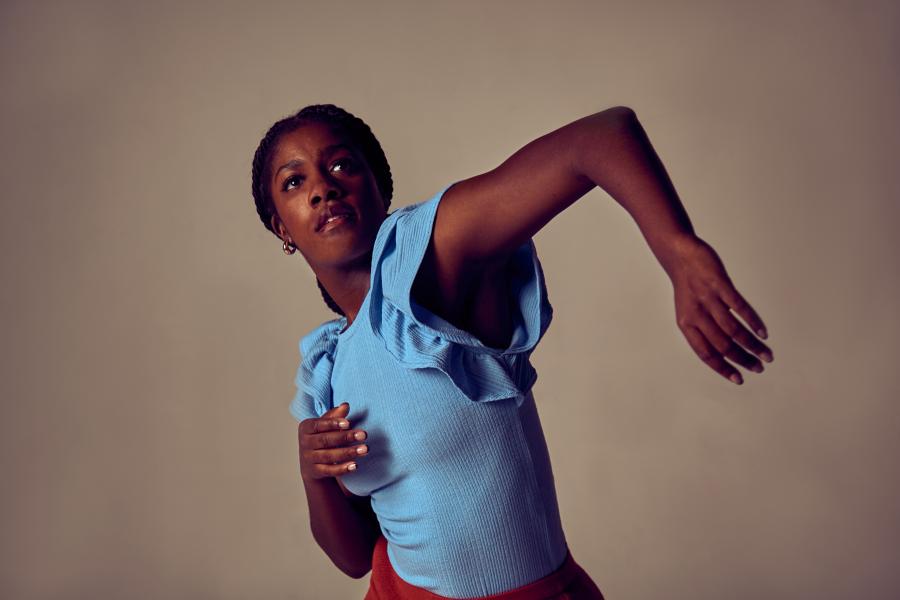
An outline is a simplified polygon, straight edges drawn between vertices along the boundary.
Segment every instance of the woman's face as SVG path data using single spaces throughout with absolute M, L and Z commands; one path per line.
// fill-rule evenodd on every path
M 347 137 L 326 123 L 310 122 L 282 135 L 270 159 L 270 193 L 276 209 L 271 225 L 281 237 L 292 241 L 316 273 L 320 267 L 338 268 L 351 265 L 362 258 L 372 249 L 376 235 L 386 216 L 384 202 L 368 163 Z M 337 217 L 328 223 L 329 216 Z

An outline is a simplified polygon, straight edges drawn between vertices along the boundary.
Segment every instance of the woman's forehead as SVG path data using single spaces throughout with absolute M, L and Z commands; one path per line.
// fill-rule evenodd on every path
M 289 155 L 293 158 L 315 158 L 326 153 L 331 153 L 340 148 L 345 148 L 355 153 L 357 149 L 352 139 L 339 128 L 324 123 L 312 122 L 305 123 L 294 129 L 283 134 L 279 139 L 273 155 L 273 162 L 277 162 Z

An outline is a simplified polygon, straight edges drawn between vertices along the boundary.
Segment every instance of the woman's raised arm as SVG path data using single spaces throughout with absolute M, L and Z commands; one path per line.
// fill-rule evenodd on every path
M 526 144 L 494 170 L 456 183 L 445 192 L 437 211 L 429 255 L 436 287 L 446 290 L 457 289 L 461 282 L 477 281 L 481 275 L 505 263 L 515 250 L 557 215 L 596 186 L 600 186 L 629 212 L 675 288 L 677 324 L 696 354 L 714 370 L 738 384 L 743 381 L 740 374 L 724 357 L 760 373 L 763 365 L 744 348 L 771 362 L 771 351 L 730 314 L 732 308 L 762 339 L 767 337 L 762 319 L 735 289 L 715 251 L 696 235 L 667 173 L 632 109 L 619 105 L 575 121 Z M 443 306 L 447 314 L 458 312 L 459 307 Z

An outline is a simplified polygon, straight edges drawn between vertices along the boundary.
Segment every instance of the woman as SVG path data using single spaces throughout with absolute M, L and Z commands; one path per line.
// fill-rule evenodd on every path
M 762 320 L 732 285 L 714 250 L 698 237 L 632 109 L 616 107 L 585 117 L 532 141 L 492 171 L 448 185 L 429 200 L 389 212 L 393 187 L 390 169 L 379 144 L 366 123 L 334 105 L 312 105 L 273 125 L 260 143 L 253 161 L 253 192 L 259 216 L 291 255 L 298 249 L 315 274 L 326 304 L 339 315 L 303 337 L 292 413 L 299 421 L 300 463 L 314 538 L 342 572 L 358 578 L 372 570 L 368 598 L 602 598 L 599 590 L 570 554 L 561 525 L 549 457 L 531 391 L 537 375 L 528 358 L 553 318 L 541 267 L 531 238 L 556 215 L 599 184 L 629 212 L 674 285 L 677 324 L 696 353 L 714 370 L 740 385 L 742 376 L 726 359 L 757 372 L 764 370 L 758 356 L 771 362 L 771 350 L 731 314 L 732 309 L 762 338 L 767 337 Z M 350 429 L 350 403 L 358 427 Z

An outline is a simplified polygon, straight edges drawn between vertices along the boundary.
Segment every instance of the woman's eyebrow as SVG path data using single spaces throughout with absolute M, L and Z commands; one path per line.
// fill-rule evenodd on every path
M 274 177 L 277 177 L 282 170 L 294 168 L 299 166 L 305 162 L 299 159 L 295 159 L 286 163 L 277 169 L 275 173 Z
M 293 159 L 278 168 L 273 177 L 277 177 L 282 170 L 294 168 L 302 165 L 305 161 L 298 159 Z M 329 154 L 339 149 L 345 149 L 352 152 L 351 146 L 343 143 L 336 144 L 330 145 L 323 149 L 322 154 Z

